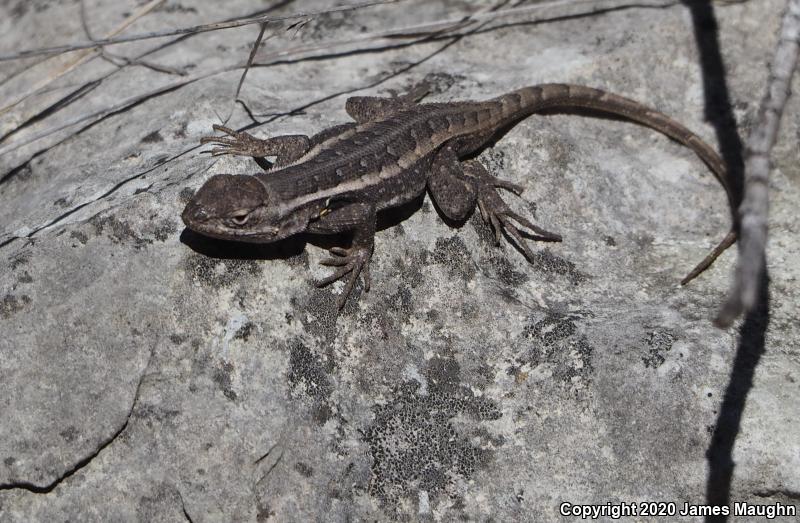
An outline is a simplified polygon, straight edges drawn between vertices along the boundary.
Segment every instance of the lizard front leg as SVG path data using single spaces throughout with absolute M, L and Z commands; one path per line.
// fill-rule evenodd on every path
M 376 209 L 373 203 L 349 203 L 343 206 L 334 208 L 330 205 L 321 211 L 318 218 L 310 222 L 307 231 L 313 233 L 334 234 L 343 232 L 354 231 L 350 248 L 333 247 L 329 251 L 332 256 L 321 261 L 322 265 L 338 267 L 331 275 L 317 282 L 317 286 L 321 287 L 343 278 L 349 274 L 345 287 L 337 301 L 338 308 L 342 309 L 360 274 L 364 277 L 364 290 L 369 292 L 370 282 L 369 263 L 373 252 L 376 223 Z
M 201 145 L 210 143 L 218 146 L 211 150 L 211 154 L 215 156 L 224 155 L 252 156 L 259 165 L 267 171 L 273 166 L 265 157 L 276 156 L 275 166 L 280 167 L 294 162 L 306 153 L 311 146 L 311 141 L 307 135 L 287 135 L 274 137 L 266 139 L 259 139 L 246 132 L 233 130 L 227 127 L 215 124 L 212 129 L 223 133 L 228 136 L 209 136 L 201 138 Z

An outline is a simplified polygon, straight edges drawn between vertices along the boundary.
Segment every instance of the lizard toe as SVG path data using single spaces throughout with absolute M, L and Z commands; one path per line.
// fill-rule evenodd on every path
M 347 278 L 344 289 L 337 299 L 338 308 L 342 309 L 353 289 L 360 275 L 363 275 L 365 293 L 370 289 L 370 281 L 369 264 L 371 256 L 371 250 L 366 248 L 354 247 L 347 249 L 339 247 L 332 247 L 329 251 L 333 256 L 320 261 L 321 265 L 338 267 L 332 274 L 316 282 L 317 287 L 322 287 L 341 279 Z

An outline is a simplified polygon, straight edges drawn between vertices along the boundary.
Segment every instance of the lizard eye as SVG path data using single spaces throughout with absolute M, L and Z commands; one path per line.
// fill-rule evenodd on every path
M 242 225 L 246 224 L 249 218 L 249 213 L 243 212 L 239 212 L 241 213 L 234 214 L 231 218 L 234 224 L 238 225 Z

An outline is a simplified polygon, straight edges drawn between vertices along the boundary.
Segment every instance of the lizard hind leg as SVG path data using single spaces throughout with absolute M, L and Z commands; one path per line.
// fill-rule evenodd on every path
M 478 194 L 478 185 L 475 181 L 464 174 L 462 165 L 453 149 L 447 146 L 438 152 L 432 163 L 427 183 L 428 190 L 437 207 L 446 218 L 455 222 L 464 222 L 475 207 Z
M 533 261 L 534 255 L 523 235 L 544 241 L 562 241 L 562 235 L 549 231 L 534 224 L 528 219 L 509 208 L 498 192 L 498 188 L 506 189 L 518 195 L 522 192 L 522 187 L 515 184 L 498 179 L 490 174 L 482 164 L 475 160 L 470 160 L 463 163 L 465 175 L 475 179 L 478 187 L 478 206 L 483 220 L 491 226 L 495 234 L 496 242 L 500 243 L 503 231 L 510 235 L 529 261 Z M 519 225 L 530 231 L 520 231 Z
M 360 124 L 364 123 L 384 120 L 396 113 L 413 105 L 430 92 L 430 86 L 424 82 L 414 87 L 407 93 L 398 96 L 384 97 L 363 96 L 351 97 L 346 100 L 345 109 L 348 115 Z

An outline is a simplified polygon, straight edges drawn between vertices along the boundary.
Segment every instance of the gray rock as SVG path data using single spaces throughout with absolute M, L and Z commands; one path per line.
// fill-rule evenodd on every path
M 308 282 L 327 273 L 317 263 L 326 253 L 317 239 L 299 238 L 268 246 L 246 246 L 201 239 L 184 231 L 179 216 L 188 195 L 213 173 L 255 171 L 255 163 L 241 158 L 210 159 L 196 144 L 230 110 L 239 70 L 196 81 L 94 122 L 60 132 L 0 156 L 0 521 L 143 521 L 556 520 L 561 503 L 705 502 L 710 447 L 740 341 L 758 342 L 758 322 L 724 332 L 711 327 L 711 319 L 728 289 L 734 250 L 685 289 L 676 283 L 728 229 L 724 194 L 702 163 L 677 144 L 629 123 L 564 114 L 529 118 L 480 155 L 492 172 L 527 188 L 514 205 L 565 236 L 564 243 L 534 245 L 539 257 L 531 266 L 509 243 L 498 247 L 477 214 L 459 229 L 446 226 L 428 201 L 388 216 L 377 238 L 371 292 L 357 290 L 340 315 L 334 304 L 341 285 L 319 290 Z M 471 2 L 414 2 L 321 17 L 265 43 L 264 66 L 250 70 L 241 97 L 264 124 L 255 134 L 312 133 L 347 119 L 342 107 L 349 93 L 386 94 L 428 78 L 441 90 L 433 99 L 485 98 L 525 85 L 564 80 L 604 88 L 656 106 L 714 143 L 715 129 L 706 121 L 700 56 L 687 7 L 637 8 L 530 23 L 521 17 L 496 21 L 458 40 L 353 44 L 367 52 L 313 51 L 269 58 L 271 53 L 467 13 Z M 800 424 L 797 308 L 800 100 L 791 99 L 774 159 L 769 260 L 771 297 L 766 341 L 736 436 L 730 502 L 797 504 L 800 491 Z M 717 7 L 731 99 L 744 136 L 758 108 L 783 2 L 767 0 Z M 60 42 L 84 39 L 75 3 L 32 2 L 1 6 L 3 50 L 54 45 L 41 20 L 55 20 Z M 199 74 L 244 61 L 256 32 L 253 26 L 174 41 L 146 59 Z M 83 98 L 12 136 L 0 147 L 178 78 L 132 64 L 107 77 Z M 186 26 L 248 13 L 252 2 L 167 4 L 128 31 Z M 116 70 L 96 59 L 59 82 L 48 97 L 26 101 L 2 123 L 2 132 L 81 84 Z M 111 3 L 88 10 L 92 31 L 101 35 L 123 20 L 119 7 Z M 2 100 L 18 94 L 27 84 L 13 75 L 34 61 L 2 64 Z M 324 8 L 327 2 L 279 3 L 274 15 Z M 163 43 L 141 42 L 110 50 L 132 57 Z M 238 104 L 230 124 L 239 127 L 251 122 Z

